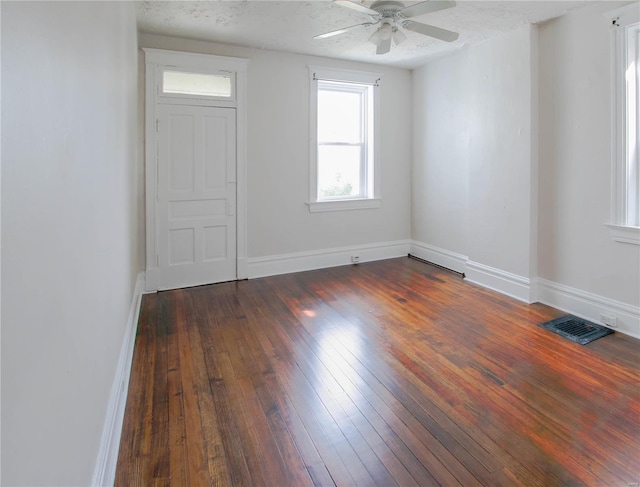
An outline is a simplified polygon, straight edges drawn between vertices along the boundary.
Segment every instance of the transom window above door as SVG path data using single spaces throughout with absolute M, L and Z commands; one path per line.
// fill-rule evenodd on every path
M 164 70 L 162 77 L 162 94 L 175 94 L 197 96 L 223 98 L 228 99 L 233 97 L 233 80 L 232 73 L 217 74 Z

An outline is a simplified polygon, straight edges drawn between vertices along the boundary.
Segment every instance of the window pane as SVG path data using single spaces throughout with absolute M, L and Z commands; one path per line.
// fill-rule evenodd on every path
M 361 147 L 357 146 L 338 146 L 324 145 L 318 147 L 318 198 L 349 197 L 361 196 L 360 182 L 361 160 Z
M 337 91 L 319 88 L 318 93 L 318 142 L 327 142 L 360 143 L 362 139 L 362 92 Z
M 163 93 L 195 95 L 230 98 L 232 94 L 231 75 L 225 75 L 193 73 L 170 71 L 163 71 Z
M 628 64 L 626 72 L 626 83 L 627 87 L 626 98 L 626 108 L 627 118 L 626 122 L 627 136 L 627 193 L 626 224 L 632 226 L 640 226 L 640 151 L 638 146 L 640 141 L 640 125 L 638 121 L 640 109 L 640 25 L 634 25 L 627 30 L 627 58 Z

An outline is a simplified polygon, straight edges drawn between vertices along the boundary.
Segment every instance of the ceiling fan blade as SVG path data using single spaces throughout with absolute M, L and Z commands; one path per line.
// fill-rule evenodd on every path
M 421 34 L 439 39 L 448 42 L 453 42 L 459 37 L 458 33 L 437 27 L 409 20 L 407 20 L 402 23 L 403 27 L 407 29 Z
M 408 18 L 432 12 L 454 7 L 456 6 L 456 1 L 440 1 L 436 0 L 432 1 L 428 0 L 430 1 L 425 1 L 406 7 L 398 12 L 401 15 L 406 18 Z
M 385 39 L 381 39 L 377 46 L 376 54 L 378 55 L 385 54 L 389 52 L 391 48 L 391 39 L 390 37 Z
M 376 24 L 372 22 L 369 22 L 350 26 L 340 29 L 321 34 L 317 35 L 312 38 L 317 39 L 322 39 L 330 37 L 341 34 L 346 32 L 360 27 L 364 27 L 374 25 Z
M 371 9 L 359 3 L 353 2 L 349 0 L 334 0 L 334 3 L 340 5 L 340 6 L 349 8 L 357 11 L 363 13 L 370 15 L 375 16 L 380 14 L 376 11 Z

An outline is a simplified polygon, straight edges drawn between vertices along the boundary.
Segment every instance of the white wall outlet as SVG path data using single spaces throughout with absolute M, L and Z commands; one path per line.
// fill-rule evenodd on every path
M 600 313 L 600 322 L 606 326 L 611 327 L 617 327 L 617 320 L 615 316 L 603 313 Z
M 351 258 L 351 262 L 355 264 L 359 263 L 360 262 L 360 258 L 359 255 L 352 255 Z

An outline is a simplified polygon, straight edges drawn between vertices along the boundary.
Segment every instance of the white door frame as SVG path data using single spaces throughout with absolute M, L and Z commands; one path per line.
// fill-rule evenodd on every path
M 159 290 L 158 247 L 159 238 L 156 227 L 157 207 L 157 182 L 156 107 L 158 103 L 169 104 L 227 107 L 236 109 L 236 131 L 237 183 L 236 206 L 237 224 L 236 228 L 237 262 L 237 279 L 248 279 L 247 252 L 247 232 L 246 203 L 247 199 L 246 100 L 247 74 L 248 60 L 238 58 L 155 49 L 143 48 L 145 55 L 145 189 L 146 215 L 146 291 L 155 291 Z M 172 96 L 166 97 L 160 94 L 161 72 L 165 67 L 203 72 L 216 72 L 225 71 L 235 74 L 235 99 L 227 100 Z

